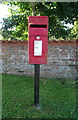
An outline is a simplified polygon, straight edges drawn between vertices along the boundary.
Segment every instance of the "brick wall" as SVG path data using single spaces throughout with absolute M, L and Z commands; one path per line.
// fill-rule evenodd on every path
M 78 63 L 77 65 L 78 59 L 78 48 L 77 46 L 78 42 L 66 42 L 58 41 L 60 42 L 54 41 L 48 43 L 48 63 L 44 65 L 40 65 L 41 69 L 40 70 L 40 76 L 43 77 L 54 77 L 59 78 L 63 77 L 63 78 L 67 77 L 72 78 L 76 78 L 78 77 L 77 73 L 78 69 Z M 34 76 L 34 65 L 32 65 L 28 64 L 28 43 L 25 41 L 4 41 L 3 40 L 2 45 L 0 41 L 0 61 L 2 60 L 2 63 L 0 62 L 2 65 L 0 68 L 0 72 L 1 72 L 1 68 L 2 66 L 2 73 L 15 74 L 22 74 Z M 2 50 L 2 54 L 1 52 Z

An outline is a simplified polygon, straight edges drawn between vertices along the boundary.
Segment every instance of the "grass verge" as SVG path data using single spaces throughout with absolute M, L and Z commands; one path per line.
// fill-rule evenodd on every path
M 72 84 L 76 81 L 73 79 L 66 79 L 65 78 L 65 82 L 63 85 L 62 82 L 60 80 L 51 78 L 41 78 L 40 81 L 40 104 L 42 107 L 42 109 L 38 110 L 37 111 L 33 105 L 34 101 L 34 79 L 31 77 L 23 76 L 13 75 L 9 75 L 3 74 L 2 77 L 2 102 L 3 100 L 2 104 L 3 108 L 2 113 L 2 117 L 5 118 L 76 118 L 76 88 L 75 84 Z M 63 81 L 64 79 L 60 79 Z

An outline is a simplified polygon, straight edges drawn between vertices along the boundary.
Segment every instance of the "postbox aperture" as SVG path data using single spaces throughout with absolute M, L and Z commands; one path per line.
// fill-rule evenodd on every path
M 47 62 L 47 58 L 48 44 L 48 17 L 46 16 L 29 16 L 28 23 L 28 62 L 31 64 L 46 64 Z

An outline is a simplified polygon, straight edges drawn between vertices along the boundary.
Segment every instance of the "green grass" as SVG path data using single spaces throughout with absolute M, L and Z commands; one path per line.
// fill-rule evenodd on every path
M 46 78 L 48 79 L 42 78 L 40 80 L 40 104 L 42 107 L 43 108 L 38 110 L 33 106 L 34 100 L 34 78 L 25 76 L 12 75 L 8 75 L 4 74 L 2 77 L 2 97 L 3 103 L 2 117 L 5 118 L 76 118 L 76 88 L 75 84 L 72 83 L 76 81 L 73 79 L 66 79 L 64 85 L 61 84 L 60 80 L 51 78 Z
M 2 116 L 2 75 L 0 73 L 0 120 L 1 120 Z

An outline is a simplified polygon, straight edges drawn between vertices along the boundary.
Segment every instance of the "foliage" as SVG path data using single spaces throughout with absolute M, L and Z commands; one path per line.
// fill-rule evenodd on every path
M 76 21 L 75 20 L 74 25 L 69 36 L 72 40 L 72 38 L 77 38 L 78 40 L 78 21 Z
M 40 105 L 41 105 L 43 109 L 38 110 L 37 111 L 33 105 L 34 101 L 34 78 L 25 76 L 12 75 L 8 75 L 4 74 L 2 76 L 3 88 L 2 86 L 3 98 L 3 113 L 2 117 L 7 119 L 8 118 L 43 118 L 69 118 L 67 119 L 72 118 L 73 120 L 76 116 L 76 89 L 75 84 L 71 84 L 75 82 L 75 80 L 73 79 L 67 79 L 65 84 L 63 86 L 58 79 L 48 78 L 41 78 L 40 83 Z M 61 78 L 62 81 L 65 78 Z
M 65 24 L 70 23 L 74 24 L 74 21 L 77 21 L 78 13 L 78 2 L 38 2 L 34 3 L 24 2 L 12 2 L 7 4 L 11 5 L 10 6 L 10 13 L 11 13 L 9 17 L 8 18 L 4 18 L 3 21 L 4 21 L 3 26 L 3 31 L 10 31 L 11 29 L 13 37 L 13 38 L 22 39 L 27 39 L 28 34 L 27 30 L 28 32 L 28 16 L 32 15 L 32 10 L 36 16 L 40 16 L 38 15 L 44 16 L 48 16 L 49 18 L 49 37 L 50 37 L 54 36 L 53 37 L 58 39 L 59 38 L 67 39 L 71 30 L 70 28 L 69 30 L 69 28 L 65 26 Z

